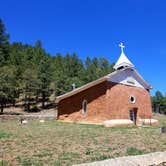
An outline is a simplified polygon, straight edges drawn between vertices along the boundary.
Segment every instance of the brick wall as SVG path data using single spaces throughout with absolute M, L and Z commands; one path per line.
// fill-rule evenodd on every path
M 58 105 L 58 113 L 59 119 L 66 119 L 78 121 L 83 120 L 91 120 L 95 121 L 95 118 L 97 121 L 100 115 L 102 120 L 105 113 L 106 107 L 106 98 L 107 82 L 103 82 L 88 89 L 74 95 L 68 98 L 61 100 Z M 87 100 L 87 114 L 82 114 L 82 104 L 83 100 Z
M 61 100 L 58 105 L 58 115 L 59 119 L 67 120 L 72 121 L 82 121 L 101 122 L 105 120 L 114 119 L 129 119 L 129 110 L 133 108 L 137 111 L 137 117 L 144 118 L 150 118 L 152 114 L 151 109 L 151 103 L 149 94 L 147 90 L 141 88 L 123 85 L 121 84 L 117 84 L 105 81 L 105 82 L 99 84 L 81 92 L 65 99 Z M 82 114 L 82 102 L 83 100 L 87 100 L 88 105 L 87 106 L 87 114 Z M 136 98 L 136 102 L 131 104 L 130 100 L 131 95 L 135 97 Z
M 135 109 L 137 112 L 137 118 L 151 118 L 152 114 L 151 102 L 149 92 L 143 88 L 128 86 L 120 84 L 117 84 L 114 86 L 113 87 L 111 83 L 108 83 L 107 96 L 107 109 L 109 113 L 109 118 L 112 119 L 129 119 L 129 110 L 131 109 Z M 131 103 L 130 98 L 130 96 L 134 96 L 135 98 L 135 103 Z

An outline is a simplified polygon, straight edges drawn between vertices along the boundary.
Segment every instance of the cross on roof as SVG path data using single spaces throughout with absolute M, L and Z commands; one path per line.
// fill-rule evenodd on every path
M 120 42 L 119 47 L 120 47 L 122 52 L 123 52 L 123 50 L 125 47 L 122 42 L 121 44 Z

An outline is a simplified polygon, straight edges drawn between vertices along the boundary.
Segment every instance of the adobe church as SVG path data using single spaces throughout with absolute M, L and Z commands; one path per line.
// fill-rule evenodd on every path
M 84 123 L 90 123 L 103 124 L 106 126 L 127 126 L 147 124 L 153 124 L 157 123 L 157 120 L 152 119 L 152 114 L 151 101 L 149 93 L 151 86 L 136 70 L 134 66 L 124 53 L 124 46 L 121 42 L 120 46 L 121 50 L 121 54 L 119 58 L 114 67 L 115 71 L 103 77 L 89 83 L 81 87 L 75 89 L 63 95 L 57 97 L 56 102 L 58 106 L 58 119 L 62 120 L 69 121 Z

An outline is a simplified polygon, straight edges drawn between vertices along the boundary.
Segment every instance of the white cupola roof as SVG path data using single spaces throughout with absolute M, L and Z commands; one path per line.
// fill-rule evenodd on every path
M 122 44 L 124 43 L 120 43 L 119 46 L 121 49 L 121 54 L 119 58 L 114 67 L 115 71 L 116 70 L 124 68 L 129 67 L 133 68 L 134 66 L 126 56 L 124 53 L 123 49 L 126 47 Z

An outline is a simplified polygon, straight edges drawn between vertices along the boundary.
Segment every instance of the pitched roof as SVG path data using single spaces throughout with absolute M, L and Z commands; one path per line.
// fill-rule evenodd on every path
M 94 86 L 99 84 L 105 81 L 111 81 L 111 77 L 112 77 L 119 74 L 120 73 L 126 70 L 132 70 L 135 75 L 146 85 L 147 89 L 151 89 L 152 88 L 150 84 L 146 81 L 143 78 L 136 70 L 132 68 L 132 69 L 128 67 L 129 68 L 120 69 L 122 70 L 117 70 L 111 73 L 96 80 L 86 84 L 82 86 L 71 91 L 59 96 L 58 95 L 56 99 L 56 103 L 57 103 L 62 100 L 69 97 L 74 95 L 87 89 Z
M 114 67 L 115 70 L 116 68 L 116 70 L 121 67 L 134 67 L 134 66 L 131 62 L 126 56 L 123 51 L 122 51 L 120 56 Z

